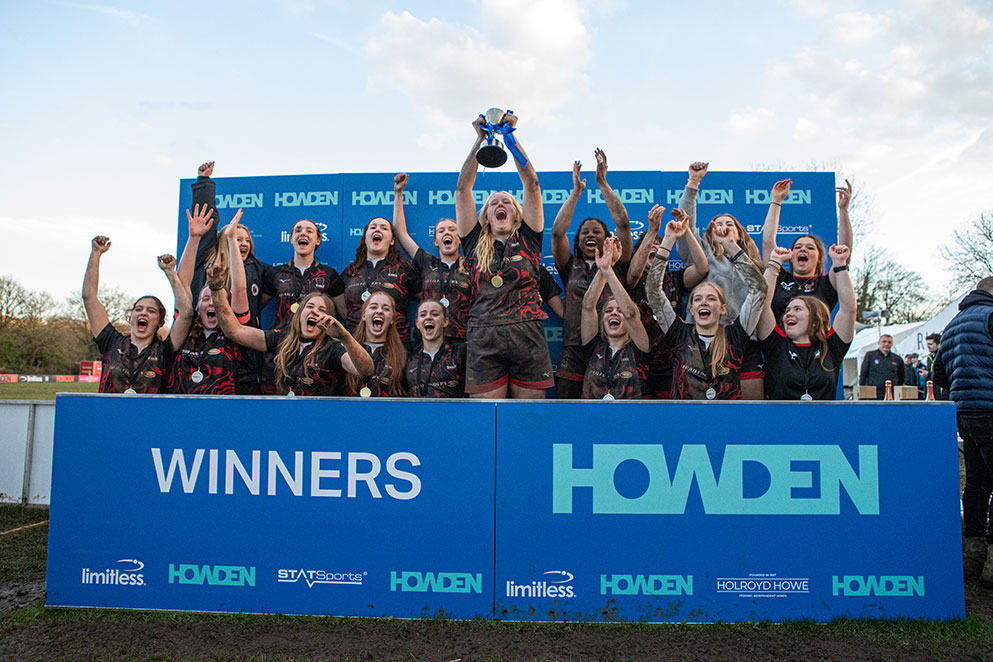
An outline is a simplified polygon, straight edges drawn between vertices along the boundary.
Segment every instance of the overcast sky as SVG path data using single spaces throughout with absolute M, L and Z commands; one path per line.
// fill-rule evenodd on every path
M 814 162 L 844 168 L 872 198 L 873 240 L 942 290 L 946 279 L 936 247 L 954 228 L 993 208 L 993 4 L 990 0 L 824 1 L 669 3 L 608 0 L 480 0 L 466 3 L 346 1 L 109 3 L 0 0 L 0 230 L 0 272 L 60 299 L 78 290 L 93 234 L 109 234 L 115 245 L 104 259 L 103 282 L 133 293 L 168 293 L 153 256 L 175 250 L 179 178 L 193 176 L 200 161 L 217 160 L 216 176 L 345 172 L 456 171 L 472 141 L 471 118 L 491 106 L 512 107 L 520 117 L 519 130 L 539 170 L 566 170 L 577 157 L 592 169 L 594 146 L 604 147 L 614 170 L 682 170 L 692 160 L 707 160 L 715 170 L 748 170 L 764 164 L 797 168 Z

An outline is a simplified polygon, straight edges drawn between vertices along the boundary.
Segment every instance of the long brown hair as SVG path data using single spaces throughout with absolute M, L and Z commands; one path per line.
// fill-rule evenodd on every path
M 385 362 L 384 375 L 374 375 L 370 378 L 382 378 L 386 380 L 388 394 L 393 397 L 406 396 L 405 380 L 404 376 L 407 356 L 406 350 L 396 329 L 396 303 L 386 292 L 374 292 L 363 304 L 360 314 L 360 321 L 353 336 L 360 345 L 365 345 L 368 335 L 365 314 L 370 302 L 377 296 L 385 297 L 394 308 L 394 315 L 386 331 L 386 337 L 381 350 Z M 346 376 L 347 391 L 354 395 L 358 393 L 358 378 L 349 372 Z
M 497 193 L 492 193 L 486 201 L 480 211 L 479 218 L 481 229 L 480 236 L 475 248 L 475 255 L 477 259 L 477 272 L 488 272 L 495 252 L 494 245 L 495 238 L 491 229 L 487 214 L 493 197 Z M 512 203 L 516 211 L 516 219 L 511 229 L 511 236 L 518 231 L 523 221 L 523 209 L 520 203 L 511 195 Z
M 791 298 L 787 305 L 796 300 L 803 302 L 808 311 L 808 325 L 807 334 L 812 344 L 820 343 L 820 364 L 823 369 L 827 370 L 824 365 L 824 361 L 828 353 L 828 345 L 827 338 L 830 327 L 830 312 L 824 302 L 814 297 L 806 295 L 802 295 Z M 782 329 L 782 318 L 779 322 Z
M 372 222 L 376 220 L 384 220 L 389 224 L 393 240 L 388 248 L 387 254 L 385 259 L 391 271 L 396 272 L 403 261 L 404 261 L 399 249 L 398 244 L 392 222 L 382 217 L 374 217 L 368 221 L 364 228 L 356 249 L 355 259 L 343 270 L 343 275 L 352 276 L 360 274 L 363 266 L 368 259 L 368 255 L 366 243 L 366 235 Z
M 284 336 L 277 351 L 274 363 L 274 371 L 278 388 L 282 389 L 286 387 L 285 381 L 289 374 L 289 369 L 298 359 L 303 341 L 300 326 L 300 319 L 308 302 L 315 297 L 322 298 L 329 315 L 334 312 L 334 303 L 327 295 L 316 291 L 309 293 L 299 301 L 299 305 L 283 335 Z M 311 342 L 310 348 L 303 356 L 305 371 L 317 371 L 317 356 L 321 349 L 328 340 L 327 335 L 322 332 Z
M 763 265 L 758 247 L 740 222 L 732 214 L 722 213 L 713 218 L 705 231 L 704 236 L 712 251 L 715 259 L 719 259 L 725 256 L 725 251 L 723 246 L 717 242 L 714 236 L 714 221 L 720 218 L 725 217 L 730 218 L 737 231 L 738 237 L 737 245 L 744 251 L 746 256 L 751 260 L 756 267 L 761 273 Z M 728 254 L 728 258 L 733 257 Z
M 719 325 L 709 348 L 710 354 L 711 375 L 728 374 L 729 370 L 727 364 L 729 351 L 725 325 Z M 716 282 L 707 280 L 700 283 L 690 291 L 689 299 L 691 308 L 693 297 L 697 290 L 705 286 L 713 289 L 717 295 L 722 307 L 726 305 L 726 299 L 724 291 Z

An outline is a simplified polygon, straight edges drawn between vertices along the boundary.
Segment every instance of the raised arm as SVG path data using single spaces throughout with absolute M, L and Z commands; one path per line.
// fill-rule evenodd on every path
M 666 208 L 656 205 L 648 212 L 648 229 L 637 250 L 633 255 L 626 276 L 626 283 L 628 288 L 633 290 L 640 281 L 648 262 L 649 257 L 654 250 L 653 243 L 661 227 L 661 221 Z
M 737 244 L 732 239 L 730 229 L 726 228 L 715 229 L 714 237 L 724 248 L 725 252 L 729 257 L 737 273 L 741 276 L 748 286 L 748 293 L 740 309 L 739 316 L 740 324 L 749 335 L 753 333 L 759 320 L 768 290 L 768 286 L 758 268 Z
M 836 278 L 835 286 L 838 294 L 839 309 L 835 317 L 833 324 L 835 332 L 841 340 L 850 344 L 854 338 L 857 309 L 857 300 L 847 267 L 850 256 L 850 251 L 846 245 L 832 245 L 829 251 L 835 270 L 844 265 L 845 268 L 837 272 L 831 271 Z
M 769 290 L 773 290 L 776 285 L 778 275 L 783 264 L 787 263 L 792 257 L 792 250 L 774 246 L 768 257 L 763 273 L 764 279 Z M 765 340 L 773 331 L 777 322 L 772 309 L 772 296 L 766 296 L 761 314 L 756 329 L 756 335 L 759 340 Z
M 403 205 L 403 192 L 408 180 L 408 176 L 406 173 L 396 174 L 394 180 L 393 228 L 396 236 L 399 240 L 402 247 L 407 252 L 412 260 L 417 252 L 419 247 L 409 234 L 407 228 Z
M 192 199 L 192 205 L 202 207 L 209 218 L 220 219 L 216 207 L 216 183 L 211 178 L 215 162 L 211 161 L 199 165 L 197 180 L 191 185 Z M 217 232 L 219 225 L 215 223 L 211 231 L 201 237 L 195 257 L 195 263 L 198 268 L 205 268 L 208 254 L 217 246 L 218 239 Z
M 607 162 L 605 154 L 602 149 L 596 148 L 595 153 L 597 163 L 596 176 L 596 181 L 616 227 L 615 237 L 619 239 L 622 250 L 620 261 L 627 262 L 632 259 L 633 245 L 628 214 L 620 198 L 606 180 Z
M 243 325 L 236 318 L 229 304 L 224 288 L 227 277 L 226 271 L 222 265 L 216 264 L 207 269 L 207 283 L 210 288 L 216 317 L 223 333 L 240 345 L 252 349 L 263 352 L 267 351 L 265 333 L 260 329 Z
M 93 337 L 96 338 L 109 322 L 109 318 L 105 308 L 98 298 L 99 276 L 99 268 L 101 256 L 110 248 L 111 242 L 107 236 L 95 236 L 91 242 L 91 251 L 85 272 L 82 287 L 82 299 Z
M 158 266 L 166 276 L 171 286 L 175 302 L 176 315 L 170 328 L 169 339 L 174 351 L 179 351 L 184 343 L 189 332 L 193 317 L 193 309 L 189 287 L 182 283 L 176 271 L 176 258 L 171 255 L 162 255 L 157 258 Z
M 573 165 L 573 172 L 572 177 L 573 187 L 570 195 L 560 208 L 554 220 L 552 228 L 552 253 L 555 264 L 560 273 L 564 274 L 571 256 L 571 248 L 567 238 L 567 234 L 575 208 L 586 186 L 586 180 L 581 178 L 580 173 L 581 165 L 580 161 L 575 161 Z
M 688 231 L 688 219 L 670 221 L 667 225 L 665 234 L 657 251 L 656 256 L 649 270 L 646 286 L 646 294 L 653 313 L 663 332 L 667 332 L 676 319 L 676 315 L 668 298 L 665 294 L 662 286 L 668 263 L 670 253 L 678 238 Z
M 524 159 L 524 166 L 515 156 L 513 160 L 521 180 L 523 190 L 522 203 L 524 214 L 524 221 L 533 231 L 540 233 L 544 231 L 544 216 L 541 192 L 538 177 L 532 161 L 528 157 L 523 147 L 516 137 L 516 133 L 506 134 L 505 142 L 509 145 L 514 145 Z M 518 118 L 512 112 L 507 112 L 501 121 L 516 129 Z
M 679 208 L 686 212 L 688 219 L 687 232 L 698 237 L 696 198 L 701 180 L 707 172 L 709 164 L 704 162 L 693 162 L 688 169 L 688 181 L 678 204 Z M 683 262 L 687 267 L 695 263 L 687 242 L 687 238 L 684 233 L 677 241 L 677 247 Z
M 480 125 L 486 121 L 481 114 L 471 123 L 477 135 L 476 139 L 463 164 L 457 180 L 455 196 L 456 218 L 457 227 L 460 237 L 466 236 L 475 226 L 479 222 L 473 194 L 473 187 L 477 172 L 478 166 L 476 155 L 485 137 Z
M 688 259 L 684 259 L 686 266 L 683 276 L 684 286 L 689 290 L 704 280 L 709 273 L 709 264 L 699 239 L 695 233 L 687 231 L 682 236 L 682 246 L 688 250 Z M 670 213 L 678 220 L 686 220 L 688 225 L 688 216 L 684 210 L 677 208 Z
M 771 192 L 771 200 L 763 227 L 762 254 L 763 259 L 768 260 L 776 246 L 781 206 L 789 193 L 791 185 L 791 180 L 787 179 L 775 182 Z
M 348 372 L 360 378 L 372 376 L 374 369 L 374 363 L 367 350 L 355 340 L 353 336 L 344 328 L 340 322 L 330 315 L 324 315 L 317 319 L 317 326 L 323 330 L 329 337 L 341 343 L 346 350 L 346 354 L 341 359 L 342 367 Z
M 180 259 L 177 271 L 180 279 L 188 289 L 191 286 L 197 261 L 201 239 L 210 229 L 214 222 L 212 217 L 213 213 L 211 209 L 204 205 L 196 205 L 191 216 L 190 210 L 186 210 L 188 221 L 188 238 Z
M 852 196 L 852 186 L 848 179 L 845 179 L 846 187 L 840 187 L 836 188 L 838 195 L 838 245 L 849 247 L 849 254 L 854 248 L 854 240 L 852 227 L 848 211 L 849 204 Z M 832 270 L 829 274 L 829 280 L 837 291 L 839 284 L 836 272 L 833 271 L 833 267 L 838 266 L 832 263 Z
M 599 332 L 599 316 L 597 305 L 605 285 L 604 275 L 598 270 L 588 288 L 583 299 L 581 317 L 581 341 L 584 346 L 591 341 Z M 600 256 L 599 250 L 596 257 Z
M 640 310 L 629 295 L 613 269 L 613 265 L 622 258 L 623 250 L 619 239 L 613 238 L 610 244 L 612 255 L 609 261 L 597 259 L 598 272 L 602 275 L 616 302 L 625 320 L 631 340 L 639 350 L 647 353 L 650 349 L 650 340 L 641 318 Z M 605 253 L 608 246 L 605 241 Z M 584 297 L 584 307 L 586 302 Z
M 243 260 L 236 240 L 237 232 L 242 214 L 242 209 L 239 208 L 232 220 L 221 232 L 221 237 L 226 239 L 231 259 L 231 269 L 230 267 L 232 308 L 236 315 L 250 315 L 250 310 L 247 291 L 247 282 Z

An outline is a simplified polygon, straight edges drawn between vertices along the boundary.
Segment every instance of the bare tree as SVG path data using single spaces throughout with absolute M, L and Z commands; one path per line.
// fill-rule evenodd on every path
M 951 243 L 941 245 L 939 249 L 941 254 L 947 261 L 947 270 L 951 273 L 953 288 L 958 289 L 973 288 L 980 279 L 993 275 L 993 213 L 982 213 L 964 227 L 953 230 Z
M 889 322 L 894 323 L 912 322 L 929 319 L 944 303 L 929 298 L 928 288 L 923 278 L 917 273 L 892 260 L 885 250 L 870 244 L 861 251 L 852 264 L 852 280 L 855 288 L 859 321 L 864 322 L 863 315 L 866 311 L 885 310 L 889 312 Z
M 18 319 L 24 316 L 25 308 L 30 293 L 10 276 L 1 276 L 0 281 L 0 330 L 8 328 Z

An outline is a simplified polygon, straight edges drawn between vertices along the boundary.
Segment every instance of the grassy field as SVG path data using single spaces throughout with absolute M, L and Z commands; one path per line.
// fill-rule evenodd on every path
M 993 649 L 993 592 L 970 579 L 966 583 L 966 619 L 946 622 L 839 619 L 827 624 L 808 622 L 700 625 L 596 624 L 475 621 L 368 619 L 53 608 L 44 607 L 43 595 L 48 526 L 18 527 L 47 520 L 48 508 L 0 504 L 0 660 L 283 660 L 587 660 L 632 660 L 659 659 L 728 660 L 843 659 L 990 660 Z
M 6 383 L 0 384 L 0 400 L 55 400 L 56 393 L 65 392 L 97 393 L 99 384 L 83 382 L 69 382 L 65 383 Z

